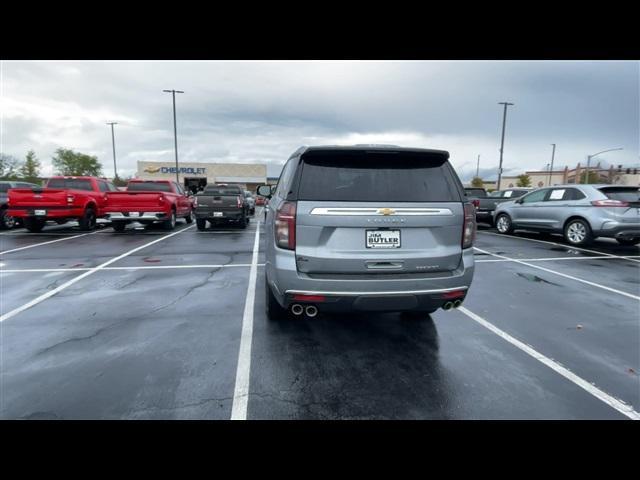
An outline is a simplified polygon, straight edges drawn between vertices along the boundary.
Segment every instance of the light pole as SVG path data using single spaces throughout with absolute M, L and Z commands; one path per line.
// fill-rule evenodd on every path
M 554 142 L 554 144 L 550 144 L 553 146 L 551 162 L 549 173 L 548 187 L 549 186 L 551 186 L 551 182 L 553 169 L 554 160 L 556 145 Z
M 479 166 L 480 158 L 480 154 L 478 154 L 477 162 L 477 166 L 476 177 L 480 176 L 479 175 Z
M 501 142 L 500 155 L 499 171 L 497 188 L 500 189 L 501 187 L 502 165 L 503 163 L 503 158 L 504 142 L 506 122 L 507 108 L 510 105 L 514 105 L 513 103 L 505 102 L 500 102 L 498 103 L 504 105 L 502 132 Z
M 620 148 L 606 149 L 608 150 L 601 151 L 595 154 L 589 155 L 587 157 L 587 167 L 585 173 L 585 184 L 589 184 L 589 174 L 590 164 L 591 158 L 592 158 L 600 154 L 612 151 L 624 150 L 621 147 Z
M 114 131 L 114 125 L 119 123 L 115 122 L 107 122 L 106 124 L 111 126 L 112 140 L 113 157 L 114 165 L 114 181 L 118 178 L 117 174 L 116 159 L 115 142 Z
M 172 90 L 163 90 L 163 92 L 172 93 L 173 103 L 173 107 L 174 129 L 174 139 L 175 151 L 176 173 L 176 183 L 180 184 L 179 180 L 178 157 L 177 136 L 176 117 L 175 94 L 178 93 L 184 93 L 184 91 Z

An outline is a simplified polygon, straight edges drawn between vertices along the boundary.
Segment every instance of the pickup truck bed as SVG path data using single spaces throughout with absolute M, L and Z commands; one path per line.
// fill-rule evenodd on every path
M 193 205 L 191 199 L 178 189 L 174 181 L 146 181 L 132 180 L 127 186 L 127 190 L 107 193 L 104 207 L 106 218 L 111 221 L 115 231 L 123 231 L 127 224 L 135 221 L 144 224 L 161 223 L 165 229 L 170 230 L 174 228 L 178 217 L 182 217 L 190 224 L 193 220 Z
M 114 187 L 105 180 L 92 177 L 52 177 L 45 188 L 39 187 L 11 189 L 8 197 L 9 207 L 8 214 L 13 217 L 22 219 L 25 226 L 31 232 L 40 232 L 48 219 L 60 223 L 64 223 L 69 220 L 78 220 L 81 230 L 89 230 L 95 227 L 97 218 L 103 216 L 103 207 L 106 191 Z

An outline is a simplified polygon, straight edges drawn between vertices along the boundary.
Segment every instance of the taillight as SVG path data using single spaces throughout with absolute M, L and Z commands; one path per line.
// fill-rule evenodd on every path
M 295 250 L 295 230 L 296 226 L 295 222 L 296 210 L 296 202 L 283 202 L 276 213 L 275 226 L 275 233 L 277 246 L 284 249 Z
M 628 207 L 630 203 L 623 201 L 611 199 L 607 199 L 605 200 L 599 200 L 593 201 L 590 203 L 594 206 L 599 207 Z
M 472 203 L 477 209 L 480 205 L 480 200 L 478 199 L 474 199 L 473 198 Z
M 472 247 L 476 234 L 476 223 L 475 208 L 473 204 L 469 203 L 464 203 L 464 221 L 463 225 L 462 246 L 463 249 L 467 248 Z
M 240 208 L 241 208 L 243 204 L 242 199 L 242 197 L 238 196 L 237 199 L 237 207 Z
M 74 195 L 67 195 L 67 202 L 69 205 L 73 204 L 75 198 Z

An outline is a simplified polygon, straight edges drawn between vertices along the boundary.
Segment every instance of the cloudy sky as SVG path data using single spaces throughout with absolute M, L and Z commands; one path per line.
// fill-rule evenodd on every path
M 551 143 L 557 143 L 555 164 L 573 166 L 591 154 L 608 148 L 621 147 L 625 150 L 597 157 L 612 164 L 640 165 L 640 62 L 425 61 L 371 62 L 337 61 L 137 62 L 27 62 L 3 61 L 0 74 L 1 152 L 21 158 L 32 148 L 42 161 L 44 175 L 52 174 L 51 157 L 59 146 L 98 156 L 108 177 L 113 174 L 110 128 L 104 122 L 118 122 L 115 132 L 119 174 L 123 176 L 134 174 L 138 160 L 174 161 L 171 95 L 162 89 L 180 89 L 186 92 L 177 96 L 178 146 L 181 162 L 267 162 L 269 175 L 278 175 L 283 162 L 300 145 L 382 143 L 449 150 L 454 167 L 465 182 L 475 174 L 477 157 L 480 153 L 480 174 L 485 179 L 497 178 L 503 101 L 516 103 L 508 111 L 504 161 L 505 174 L 521 173 L 524 169 L 544 169 L 551 156 Z

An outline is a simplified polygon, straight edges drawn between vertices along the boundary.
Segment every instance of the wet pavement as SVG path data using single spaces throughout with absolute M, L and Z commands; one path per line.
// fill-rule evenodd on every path
M 475 277 L 464 307 L 506 335 L 498 335 L 460 310 L 442 311 L 418 319 L 398 314 L 323 315 L 274 323 L 265 318 L 262 238 L 258 254 L 255 300 L 246 313 L 253 316 L 247 419 L 629 419 L 595 393 L 541 360 L 548 359 L 636 412 L 640 411 L 640 249 L 604 240 L 582 251 L 564 245 L 560 237 L 521 234 L 505 237 L 488 228 L 478 232 Z M 222 228 L 201 232 L 180 222 L 173 236 L 156 228 L 115 233 L 108 225 L 87 236 L 70 226 L 50 226 L 37 236 L 20 229 L 0 233 L 0 314 L 10 317 L 0 323 L 0 418 L 9 419 L 229 419 L 233 408 L 242 330 L 258 218 L 263 218 L 259 210 L 247 229 Z M 509 336 L 536 350 L 536 358 L 504 337 Z M 56 288 L 63 288 L 48 298 L 41 298 Z

